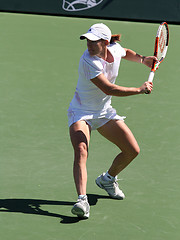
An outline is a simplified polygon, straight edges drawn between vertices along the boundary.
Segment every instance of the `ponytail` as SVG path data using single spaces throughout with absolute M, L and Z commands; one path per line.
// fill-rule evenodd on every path
M 111 36 L 110 44 L 114 43 L 118 41 L 120 41 L 121 35 L 120 34 L 116 34 Z

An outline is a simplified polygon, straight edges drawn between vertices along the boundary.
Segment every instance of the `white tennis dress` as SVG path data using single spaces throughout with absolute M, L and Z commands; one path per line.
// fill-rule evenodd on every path
M 69 126 L 76 122 L 80 120 L 84 120 L 91 125 L 92 129 L 96 129 L 104 124 L 111 119 L 118 119 L 122 120 L 125 118 L 116 114 L 116 110 L 111 106 L 111 100 L 112 96 L 107 95 L 94 84 L 91 80 L 92 79 L 103 73 L 110 82 L 114 84 L 118 75 L 120 64 L 121 58 L 125 56 L 126 54 L 125 50 L 117 43 L 113 43 L 108 46 L 108 49 L 111 53 L 115 62 L 109 63 L 102 59 L 96 56 L 90 56 L 88 49 L 85 51 L 80 59 L 79 66 L 79 77 L 75 93 L 68 110 L 68 114 Z

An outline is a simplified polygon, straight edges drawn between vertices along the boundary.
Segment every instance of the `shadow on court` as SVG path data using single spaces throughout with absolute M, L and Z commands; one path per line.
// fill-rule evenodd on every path
M 60 214 L 42 210 L 41 208 L 43 205 L 56 206 L 62 206 L 60 205 L 67 206 L 72 206 L 76 203 L 75 202 L 61 201 L 41 200 L 37 199 L 0 199 L 0 213 L 2 212 L 6 212 L 30 214 L 34 214 L 46 216 L 59 218 L 62 219 L 59 223 L 65 224 L 69 224 L 76 223 L 85 219 L 80 219 L 77 217 L 62 215 Z M 111 199 L 109 198 L 111 197 L 107 196 L 92 194 L 88 194 L 88 196 L 89 204 L 92 206 L 96 205 L 98 201 L 98 199 Z

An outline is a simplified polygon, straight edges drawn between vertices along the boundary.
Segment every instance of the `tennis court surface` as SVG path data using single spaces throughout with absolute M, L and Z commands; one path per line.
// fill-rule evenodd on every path
M 156 73 L 154 81 L 154 92 L 150 95 L 144 95 L 125 98 L 113 98 L 113 105 L 117 110 L 119 114 L 127 116 L 126 122 L 138 140 L 142 152 L 138 157 L 118 178 L 123 179 L 119 183 L 126 195 L 125 200 L 121 201 L 109 199 L 103 190 L 97 188 L 94 181 L 98 175 L 107 170 L 113 158 L 119 152 L 116 148 L 104 139 L 96 132 L 92 133 L 88 163 L 88 194 L 91 207 L 91 215 L 89 220 L 80 221 L 69 212 L 77 198 L 73 182 L 72 171 L 73 152 L 69 139 L 67 121 L 67 109 L 74 92 L 78 76 L 78 65 L 79 59 L 86 47 L 86 41 L 79 41 L 79 36 L 87 30 L 94 23 L 103 22 L 111 28 L 113 33 L 122 33 L 121 46 L 130 48 L 143 55 L 153 55 L 154 42 L 158 24 L 128 22 L 45 16 L 0 13 L 1 44 L 0 51 L 0 173 L 0 232 L 2 240 L 101 240 L 117 239 L 126 240 L 178 240 L 180 235 L 180 207 L 179 203 L 180 193 L 180 180 L 179 176 L 180 166 L 180 112 L 179 78 L 180 30 L 179 25 L 169 25 L 170 31 L 170 41 L 167 56 Z M 117 83 L 126 86 L 139 86 L 148 78 L 149 70 L 144 65 L 122 61 Z

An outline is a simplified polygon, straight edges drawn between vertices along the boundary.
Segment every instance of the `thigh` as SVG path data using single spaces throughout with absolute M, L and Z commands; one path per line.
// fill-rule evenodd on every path
M 98 129 L 99 133 L 107 139 L 116 145 L 123 151 L 134 151 L 139 152 L 139 147 L 137 142 L 134 136 L 131 131 L 124 122 L 125 121 L 119 120 L 110 120 L 110 121 Z
M 74 148 L 74 149 L 78 148 L 81 144 L 85 145 L 87 149 L 88 150 L 90 138 L 91 133 L 91 129 L 89 125 L 84 121 L 77 121 L 77 122 L 71 125 L 69 129 L 71 141 Z

